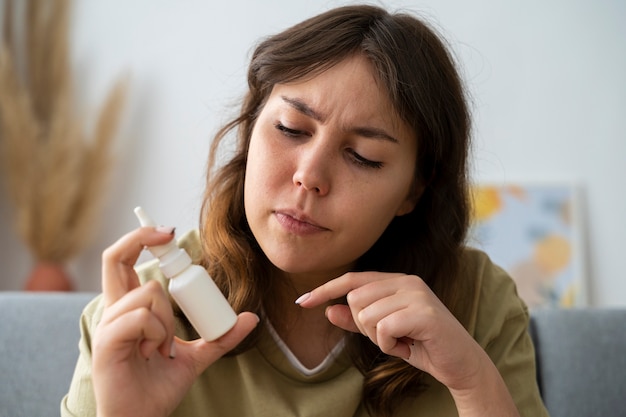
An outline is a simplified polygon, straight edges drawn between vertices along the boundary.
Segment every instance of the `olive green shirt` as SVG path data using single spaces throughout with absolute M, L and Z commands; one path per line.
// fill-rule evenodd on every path
M 256 416 L 260 417 L 369 416 L 361 401 L 363 377 L 342 351 L 325 369 L 308 377 L 294 367 L 266 328 L 257 346 L 237 356 L 221 358 L 199 376 L 172 416 L 181 417 L 239 417 Z M 527 330 L 529 321 L 527 308 L 517 295 L 514 283 L 504 271 L 491 263 L 486 255 L 479 251 L 468 249 L 464 258 L 465 270 L 477 280 L 479 290 L 474 296 L 469 332 L 486 351 L 501 373 L 522 416 L 531 417 L 548 416 L 539 394 L 535 373 L 534 349 Z M 61 403 L 61 416 L 95 416 L 96 408 L 91 377 L 91 337 L 104 309 L 99 296 L 85 308 L 81 320 L 80 354 L 69 391 Z M 408 398 L 399 405 L 395 414 L 399 417 L 450 417 L 458 415 L 452 398 L 447 388 L 428 375 L 426 381 L 428 388 L 415 398 Z M 197 263 L 200 256 L 200 246 L 197 232 L 190 232 L 179 241 Z M 176 307 L 176 335 L 187 340 L 197 338 L 196 334 Z M 142 281 L 157 279 L 165 285 L 165 280 L 153 261 L 137 269 Z

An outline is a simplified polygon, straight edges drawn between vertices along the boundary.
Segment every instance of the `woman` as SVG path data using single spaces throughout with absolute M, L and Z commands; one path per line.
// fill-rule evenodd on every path
M 103 253 L 103 296 L 85 309 L 81 353 L 70 391 L 62 403 L 63 415 L 136 416 L 352 415 L 411 416 L 546 416 L 535 381 L 533 348 L 527 332 L 528 314 L 510 279 L 481 253 L 463 247 L 468 223 L 467 170 L 469 119 L 462 84 L 444 44 L 427 25 L 413 17 L 368 6 L 348 6 L 318 15 L 262 42 L 253 54 L 248 75 L 249 87 L 239 117 L 219 132 L 211 150 L 208 182 L 201 218 L 201 233 L 187 235 L 180 242 L 207 269 L 239 315 L 235 328 L 211 344 L 200 340 L 163 290 L 163 279 L 152 263 L 136 273 L 133 267 L 143 247 L 162 244 L 173 238 L 173 228 L 142 228 L 129 233 Z M 221 140 L 236 129 L 238 146 L 232 159 L 221 168 L 213 167 Z

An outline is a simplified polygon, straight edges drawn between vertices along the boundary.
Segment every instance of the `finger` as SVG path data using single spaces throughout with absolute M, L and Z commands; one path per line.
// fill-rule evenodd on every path
M 411 293 L 417 295 L 423 292 L 429 294 L 432 292 L 420 277 L 413 275 L 403 275 L 405 274 L 391 275 L 388 274 L 386 279 L 374 281 L 364 285 L 351 291 L 347 295 L 347 301 L 350 306 L 363 309 L 374 304 L 378 301 L 390 297 L 395 297 L 399 295 Z
M 239 314 L 236 324 L 231 330 L 221 337 L 211 342 L 207 342 L 201 339 L 190 342 L 185 342 L 176 338 L 176 345 L 177 357 L 190 357 L 193 363 L 192 364 L 197 375 L 201 374 L 207 367 L 228 352 L 237 346 L 259 323 L 259 318 L 256 314 L 249 312 L 244 312 Z
M 387 339 L 384 334 L 380 335 L 376 334 L 377 328 L 373 328 L 374 334 L 366 334 L 356 325 L 352 317 L 352 314 L 348 306 L 342 305 L 334 305 L 327 308 L 326 313 L 327 317 L 331 323 L 347 331 L 363 334 L 368 337 L 381 348 L 382 352 L 405 359 L 410 358 L 410 345 L 415 344 L 412 339 L 406 337 Z M 378 343 L 379 339 L 383 341 L 383 346 Z
M 379 321 L 376 327 L 376 334 L 377 344 L 382 351 L 390 355 L 401 357 L 405 359 L 410 356 L 410 346 L 414 344 L 416 336 L 420 333 L 419 326 L 415 319 L 415 313 L 408 307 L 396 311 L 386 316 Z
M 168 347 L 168 350 L 164 352 L 163 346 L 170 346 L 171 344 L 166 342 L 170 339 L 168 339 L 167 331 L 160 320 L 155 315 L 151 314 L 148 319 L 144 328 L 141 341 L 139 344 L 139 349 L 143 358 L 148 359 L 157 351 L 164 357 L 168 357 L 170 353 Z
M 402 291 L 391 293 L 373 301 L 369 304 L 364 304 L 363 300 L 356 300 L 355 305 L 359 306 L 364 305 L 359 309 L 355 319 L 356 322 L 367 328 L 376 328 L 379 322 L 386 317 L 391 315 L 412 305 L 420 304 L 421 305 L 426 305 L 426 303 L 420 301 L 421 298 L 419 293 L 414 291 Z M 350 306 L 355 311 L 355 306 L 351 302 Z
M 406 360 L 410 359 L 413 349 L 411 348 L 416 344 L 413 340 L 408 338 L 390 339 L 386 339 L 382 338 L 383 342 L 382 346 L 379 344 L 381 351 L 391 356 L 395 356 Z
M 411 353 L 410 346 L 416 342 L 412 339 L 407 337 L 393 338 L 388 338 L 385 333 L 381 333 L 374 336 L 373 342 L 382 340 L 383 344 L 379 346 L 382 352 L 405 359 L 409 358 Z M 334 305 L 327 308 L 326 313 L 327 317 L 331 323 L 347 331 L 364 334 L 365 336 L 369 336 L 361 331 L 352 318 L 352 314 L 348 306 L 342 305 Z M 374 328 L 378 331 L 377 327 Z
M 171 303 L 167 295 L 159 282 L 155 281 L 150 281 L 145 284 L 135 289 L 128 293 L 114 304 L 105 309 L 102 320 L 104 324 L 117 320 L 119 317 L 136 310 L 145 309 L 151 313 L 160 322 L 166 333 L 164 343 L 159 347 L 164 355 L 169 354 L 169 346 L 168 342 L 173 338 L 174 332 L 174 318 Z
M 403 294 L 407 294 L 402 285 L 402 280 L 406 279 L 406 276 L 402 276 L 397 279 L 388 279 L 371 282 L 349 292 L 346 298 L 354 322 L 362 334 L 368 337 L 376 344 L 377 340 L 376 328 L 379 320 L 399 308 L 403 308 L 404 304 L 398 304 L 401 300 Z
M 325 314 L 328 320 L 334 325 L 344 330 L 349 331 L 355 333 L 359 333 L 361 332 L 359 328 L 355 323 L 349 306 L 338 304 L 327 307 Z
M 350 272 L 328 282 L 316 288 L 309 293 L 302 296 L 297 300 L 297 304 L 303 307 L 308 308 L 317 306 L 338 298 L 345 296 L 351 291 L 369 283 L 401 275 L 403 274 L 383 274 L 376 272 Z
M 136 274 L 134 270 L 134 266 L 144 247 L 160 245 L 167 243 L 173 238 L 173 228 L 165 228 L 143 227 L 131 232 L 125 235 L 104 251 L 102 257 L 102 285 L 104 302 L 105 306 L 109 306 L 118 300 L 131 290 L 139 286 L 139 282 Z
M 126 313 L 116 318 L 116 319 L 101 326 L 97 338 L 96 349 L 122 353 L 120 360 L 126 359 L 134 354 L 138 354 L 145 359 L 148 359 L 154 352 L 167 338 L 167 332 L 161 321 L 147 308 L 139 308 Z
M 169 316 L 173 316 L 171 304 L 165 291 L 158 281 L 151 280 L 127 293 L 117 302 L 104 310 L 102 321 L 106 323 L 114 320 L 119 316 L 136 309 L 143 308 L 153 311 L 165 321 Z

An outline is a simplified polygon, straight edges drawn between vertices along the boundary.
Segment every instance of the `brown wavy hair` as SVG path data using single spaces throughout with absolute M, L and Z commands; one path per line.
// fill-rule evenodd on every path
M 248 91 L 243 100 L 239 116 L 226 125 L 217 133 L 210 150 L 207 184 L 201 214 L 201 230 L 204 254 L 204 265 L 237 311 L 263 311 L 269 318 L 279 316 L 270 300 L 276 285 L 271 278 L 272 266 L 259 247 L 248 226 L 244 211 L 243 194 L 248 146 L 254 124 L 275 84 L 293 81 L 318 74 L 351 55 L 363 53 L 373 64 L 378 80 L 386 87 L 396 111 L 413 130 L 418 144 L 415 181 L 423 191 L 414 210 L 409 214 L 394 219 L 379 239 L 357 262 L 357 270 L 393 271 L 419 275 L 461 322 L 467 323 L 467 299 L 473 288 L 460 272 L 460 260 L 469 220 L 467 161 L 470 143 L 470 119 L 464 88 L 454 61 L 444 41 L 429 25 L 412 15 L 401 13 L 393 14 L 374 6 L 347 6 L 330 10 L 264 40 L 254 50 L 248 70 Z M 402 399 L 423 389 L 422 372 L 400 359 L 384 354 L 363 335 L 352 335 L 349 344 L 355 364 L 364 375 L 363 401 L 372 414 L 388 416 Z M 216 166 L 221 142 L 236 130 L 236 148 L 231 159 L 220 167 Z M 258 329 L 231 354 L 237 354 L 253 346 L 258 335 Z

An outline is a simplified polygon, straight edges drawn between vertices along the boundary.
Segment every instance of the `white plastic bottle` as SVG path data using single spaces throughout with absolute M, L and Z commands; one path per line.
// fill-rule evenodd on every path
M 204 268 L 198 265 L 192 264 L 191 259 L 185 250 L 178 247 L 173 240 L 164 245 L 148 247 L 149 251 L 160 261 L 159 266 L 162 272 L 169 280 L 168 288 L 172 297 L 177 303 L 191 324 L 205 341 L 212 341 L 220 337 L 230 330 L 236 324 L 237 316 L 224 296 Z M 142 226 L 156 226 L 155 222 L 149 217 L 141 207 L 136 207 L 134 211 Z

